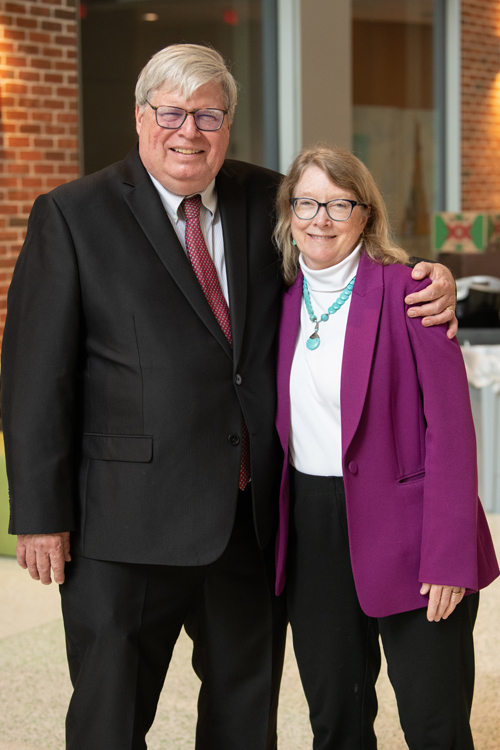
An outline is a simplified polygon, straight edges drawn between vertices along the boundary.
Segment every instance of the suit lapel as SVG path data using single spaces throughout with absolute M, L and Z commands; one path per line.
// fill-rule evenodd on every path
M 377 336 L 384 290 L 383 283 L 383 266 L 370 260 L 366 254 L 362 253 L 352 296 L 348 319 L 344 348 L 341 379 L 342 450 L 344 457 L 358 427 L 366 397 Z
M 232 351 L 207 301 L 190 263 L 178 239 L 164 208 L 158 193 L 139 159 L 138 153 L 134 150 L 129 154 L 124 163 L 124 182 L 132 186 L 125 195 L 125 199 L 140 226 L 162 262 L 195 311 L 229 356 L 232 358 Z
M 229 293 L 229 303 L 234 356 L 234 361 L 239 362 L 243 342 L 247 302 L 247 231 L 246 190 L 232 178 L 228 168 L 223 167 L 216 179 L 216 187 L 223 231 L 225 256 Z
M 292 365 L 300 322 L 300 312 L 301 308 L 303 276 L 300 270 L 297 279 L 283 295 L 282 309 L 278 343 L 277 376 L 278 399 L 277 406 L 276 425 L 282 446 L 286 457 L 288 454 L 288 446 L 290 422 L 290 378 Z

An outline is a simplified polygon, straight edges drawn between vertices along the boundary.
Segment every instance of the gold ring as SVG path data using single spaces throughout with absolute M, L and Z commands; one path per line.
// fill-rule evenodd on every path
M 458 591 L 452 591 L 451 594 L 454 595 L 461 595 L 462 591 L 460 590 Z
M 456 306 L 451 305 L 449 306 L 447 306 L 446 309 L 452 310 L 454 313 L 455 307 Z

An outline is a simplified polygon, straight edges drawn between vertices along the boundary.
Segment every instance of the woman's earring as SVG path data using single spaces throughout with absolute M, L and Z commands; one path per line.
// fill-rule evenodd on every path
M 296 246 L 296 243 L 294 239 L 292 237 L 292 245 L 295 246 Z

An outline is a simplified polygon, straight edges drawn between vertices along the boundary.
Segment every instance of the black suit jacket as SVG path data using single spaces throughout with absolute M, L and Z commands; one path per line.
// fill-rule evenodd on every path
M 45 533 L 72 530 L 74 552 L 99 559 L 173 565 L 199 565 L 211 562 L 223 552 L 232 529 L 238 493 L 241 424 L 243 412 L 251 439 L 253 501 L 256 530 L 261 546 L 269 541 L 274 523 L 279 449 L 274 429 L 275 397 L 275 340 L 282 284 L 276 252 L 271 241 L 273 204 L 279 174 L 239 162 L 226 162 L 216 179 L 224 236 L 233 342 L 231 350 L 207 302 L 135 147 L 125 160 L 37 198 L 30 217 L 27 237 L 16 267 L 10 291 L 2 357 L 3 418 L 11 503 L 10 533 Z

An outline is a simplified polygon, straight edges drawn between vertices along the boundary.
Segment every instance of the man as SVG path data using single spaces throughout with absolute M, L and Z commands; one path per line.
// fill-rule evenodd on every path
M 175 642 L 187 616 L 196 622 L 196 646 L 203 659 L 197 750 L 269 750 L 276 747 L 276 707 L 285 636 L 284 602 L 273 598 L 273 538 L 279 456 L 274 427 L 274 341 L 282 283 L 271 237 L 273 202 L 279 175 L 250 165 L 224 160 L 236 101 L 236 84 L 216 51 L 194 45 L 176 45 L 158 52 L 141 73 L 136 90 L 136 118 L 139 145 L 120 163 L 39 197 L 34 205 L 25 242 L 11 286 L 3 355 L 4 424 L 11 500 L 10 533 L 18 533 L 18 561 L 34 578 L 49 584 L 51 568 L 61 590 L 69 665 L 74 691 L 67 718 L 67 747 L 73 750 L 143 750 Z M 443 309 L 452 302 L 452 283 L 438 267 L 429 298 L 443 288 L 447 291 L 436 307 Z

